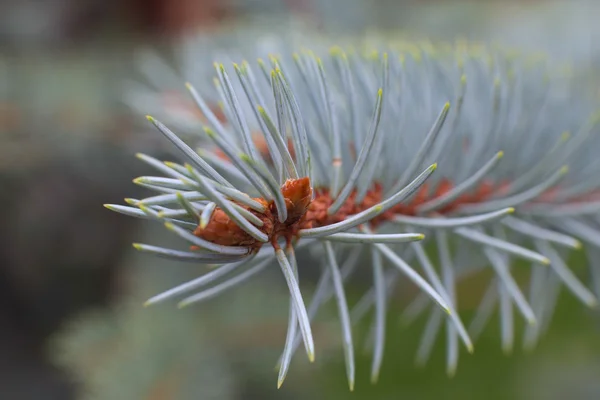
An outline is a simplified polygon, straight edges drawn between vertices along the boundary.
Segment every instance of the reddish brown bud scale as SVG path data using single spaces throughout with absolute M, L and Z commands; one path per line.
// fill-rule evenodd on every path
M 281 189 L 283 195 L 286 202 L 288 216 L 285 224 L 292 224 L 298 222 L 305 214 L 311 202 L 313 191 L 308 177 L 304 177 L 302 178 L 293 180 L 289 179 L 285 182 Z
M 251 236 L 243 230 L 220 208 L 216 208 L 207 226 L 203 230 L 199 225 L 194 232 L 194 235 L 203 239 L 219 245 L 230 246 L 256 247 L 257 243 L 256 239 Z M 259 218 L 263 219 L 264 224 L 262 228 L 266 231 L 269 229 L 268 224 L 269 222 L 268 218 L 261 218 L 261 214 L 256 213 Z
M 312 194 L 312 188 L 308 177 L 287 180 L 281 188 L 285 201 L 288 214 L 287 220 L 282 223 L 277 219 L 277 211 L 274 201 L 268 202 L 260 198 L 254 199 L 265 205 L 265 211 L 261 213 L 250 209 L 246 206 L 240 205 L 258 217 L 264 223 L 259 229 L 268 236 L 271 243 L 275 243 L 279 237 L 285 237 L 288 242 L 298 229 L 296 226 L 304 216 L 311 202 Z M 237 225 L 222 209 L 217 207 L 214 212 L 208 224 L 204 229 L 198 226 L 194 232 L 195 236 L 219 245 L 248 247 L 257 250 L 261 247 L 263 243 L 255 239 Z

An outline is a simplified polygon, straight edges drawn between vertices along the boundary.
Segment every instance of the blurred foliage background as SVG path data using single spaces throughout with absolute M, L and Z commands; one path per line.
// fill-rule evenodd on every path
M 336 341 L 339 327 L 323 314 L 316 325 L 320 357 L 315 366 L 296 360 L 283 388 L 277 391 L 274 366 L 286 335 L 287 291 L 278 274 L 266 276 L 199 307 L 179 312 L 170 304 L 148 309 L 140 308 L 147 297 L 199 273 L 198 267 L 173 263 L 132 253 L 131 242 L 150 237 L 152 242 L 173 240 L 164 230 L 104 210 L 102 204 L 137 195 L 131 180 L 146 170 L 132 155 L 140 151 L 168 158 L 171 150 L 123 101 L 123 81 L 140 75 L 140 49 L 155 49 L 166 57 L 187 35 L 207 39 L 242 28 L 284 34 L 305 20 L 317 31 L 338 35 L 386 30 L 411 37 L 441 39 L 461 37 L 479 41 L 515 44 L 527 51 L 545 51 L 559 63 L 568 61 L 595 86 L 598 81 L 594 72 L 600 64 L 598 15 L 600 4 L 593 0 L 544 1 L 380 0 L 46 0 L 4 0 L 0 5 L 0 236 L 0 397 L 4 399 L 242 399 L 255 398 L 474 399 L 600 399 L 600 337 L 598 316 L 586 311 L 568 296 L 562 296 L 550 331 L 531 355 L 517 347 L 510 357 L 501 352 L 498 326 L 486 330 L 472 356 L 463 354 L 455 378 L 444 375 L 444 346 L 436 346 L 432 361 L 422 370 L 414 366 L 414 355 L 424 320 L 404 329 L 397 318 L 410 295 L 395 298 L 390 310 L 385 359 L 379 384 L 368 383 L 369 355 L 359 357 L 356 393 L 347 393 L 341 350 Z M 213 53 L 195 52 L 188 61 L 211 68 Z M 358 283 L 347 290 L 350 300 L 357 300 L 365 289 Z M 479 294 L 481 287 L 474 280 L 469 287 Z M 304 280 L 311 286 L 311 271 L 306 271 Z M 464 304 L 468 314 L 475 305 Z

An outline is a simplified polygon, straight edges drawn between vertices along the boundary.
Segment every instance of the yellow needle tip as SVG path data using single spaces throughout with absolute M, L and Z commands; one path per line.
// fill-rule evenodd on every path
M 551 263 L 550 259 L 544 257 L 542 261 L 543 264 L 546 265 L 550 265 Z

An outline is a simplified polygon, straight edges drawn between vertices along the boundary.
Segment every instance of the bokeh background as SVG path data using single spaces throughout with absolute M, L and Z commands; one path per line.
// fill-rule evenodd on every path
M 491 43 L 504 42 L 532 52 L 545 51 L 558 63 L 568 62 L 594 86 L 598 84 L 600 2 L 593 0 L 512 0 L 492 1 L 428 0 L 5 0 L 0 3 L 0 298 L 0 399 L 104 399 L 108 400 L 167 399 L 435 399 L 600 399 L 600 319 L 568 296 L 561 296 L 550 331 L 531 354 L 517 347 L 511 356 L 501 353 L 499 325 L 493 324 L 484 332 L 473 356 L 462 354 L 457 375 L 450 379 L 444 372 L 444 351 L 441 339 L 428 366 L 415 368 L 414 355 L 424 320 L 404 328 L 398 318 L 411 293 L 399 294 L 390 310 L 385 359 L 379 384 L 368 383 L 370 356 L 359 351 L 356 392 L 347 391 L 336 322 L 324 314 L 315 324 L 320 357 L 315 366 L 296 360 L 283 388 L 276 391 L 274 366 L 285 337 L 287 304 L 286 289 L 277 274 L 267 275 L 222 297 L 180 312 L 170 304 L 143 310 L 141 304 L 147 297 L 199 273 L 198 268 L 133 253 L 131 242 L 167 242 L 174 240 L 163 229 L 106 211 L 101 205 L 139 194 L 131 179 L 148 171 L 133 155 L 140 150 L 160 158 L 172 157 L 171 150 L 139 114 L 147 104 L 128 90 L 130 82 L 143 82 L 157 92 L 167 87 L 181 91 L 183 82 L 173 81 L 168 65 L 201 75 L 210 70 L 214 57 L 250 33 L 272 32 L 274 40 L 304 29 L 337 35 L 370 33 L 377 29 L 408 37 L 439 39 L 458 37 Z M 471 279 L 463 288 L 475 298 L 481 293 L 481 283 Z M 347 288 L 350 301 L 357 300 L 365 289 L 358 283 Z M 359 326 L 356 346 L 360 351 L 368 327 Z M 163 77 L 163 82 L 143 81 L 148 75 Z M 466 317 L 477 304 L 463 303 Z M 307 286 L 311 286 L 311 271 L 305 272 Z

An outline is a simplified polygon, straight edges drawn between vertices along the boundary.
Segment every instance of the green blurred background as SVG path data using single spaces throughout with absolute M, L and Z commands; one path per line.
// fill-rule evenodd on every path
M 0 399 L 300 399 L 600 399 L 600 320 L 567 293 L 562 293 L 551 328 L 532 353 L 524 353 L 518 341 L 512 356 L 501 353 L 499 324 L 493 322 L 478 341 L 474 356 L 462 352 L 457 375 L 450 379 L 445 373 L 444 337 L 439 337 L 429 364 L 424 369 L 414 366 L 415 354 L 425 320 L 404 328 L 399 317 L 413 292 L 400 293 L 389 306 L 386 352 L 379 384 L 369 384 L 370 355 L 361 352 L 369 324 L 357 327 L 358 379 L 354 394 L 347 391 L 337 323 L 333 303 L 315 324 L 319 358 L 313 366 L 298 356 L 282 389 L 276 391 L 274 365 L 285 339 L 287 303 L 286 288 L 277 274 L 267 275 L 206 304 L 179 312 L 170 304 L 144 310 L 140 305 L 147 297 L 201 272 L 198 267 L 178 264 L 133 253 L 131 241 L 166 242 L 173 239 L 159 228 L 108 212 L 101 205 L 140 193 L 130 181 L 147 170 L 132 156 L 139 150 L 161 158 L 171 158 L 171 150 L 123 101 L 125 81 L 140 78 L 139 50 L 152 48 L 176 65 L 172 50 L 190 33 L 208 42 L 225 32 L 292 32 L 305 20 L 317 31 L 337 35 L 366 33 L 381 29 L 409 37 L 439 39 L 461 37 L 484 42 L 504 42 L 529 51 L 545 51 L 558 63 L 568 62 L 595 86 L 600 58 L 598 23 L 600 3 L 592 0 L 543 1 L 379 0 L 119 0 L 4 0 L 0 6 L 0 200 L 0 355 Z M 468 298 L 478 298 L 484 282 L 471 280 L 461 288 Z M 359 282 L 348 287 L 349 302 L 357 301 L 366 289 Z M 198 50 L 190 60 L 210 69 L 213 59 Z M 307 291 L 315 283 L 316 271 L 305 271 Z M 462 304 L 467 322 L 477 300 Z

